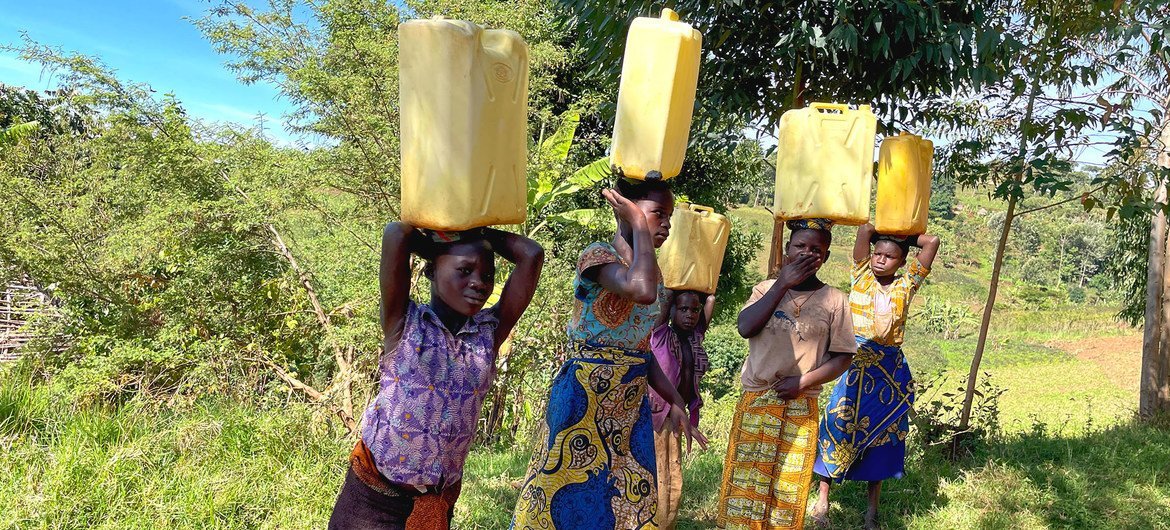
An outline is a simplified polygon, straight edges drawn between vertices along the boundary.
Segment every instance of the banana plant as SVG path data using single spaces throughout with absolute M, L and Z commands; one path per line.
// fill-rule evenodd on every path
M 39 122 L 33 121 L 14 124 L 6 128 L 0 129 L 0 147 L 4 147 L 15 144 L 20 141 L 30 136 L 40 129 Z
M 609 158 L 604 157 L 576 170 L 567 177 L 564 176 L 564 165 L 567 160 L 580 119 L 579 111 L 569 111 L 563 117 L 560 127 L 549 137 L 540 141 L 537 156 L 542 168 L 529 176 L 528 197 L 528 220 L 525 225 L 525 234 L 532 239 L 552 221 L 571 222 L 584 225 L 592 219 L 593 209 L 572 210 L 565 212 L 549 212 L 550 207 L 560 198 L 572 195 L 584 189 L 590 188 L 612 175 Z

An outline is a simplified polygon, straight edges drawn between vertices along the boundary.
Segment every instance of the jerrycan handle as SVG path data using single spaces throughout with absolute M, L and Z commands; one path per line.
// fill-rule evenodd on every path
M 831 103 L 826 103 L 814 102 L 809 105 L 812 108 L 820 110 L 835 110 L 843 112 L 850 110 L 847 104 Z
M 660 18 L 669 21 L 678 22 L 680 18 L 678 14 L 673 10 L 669 8 L 663 8 Z
M 698 213 L 704 217 L 708 216 L 714 213 L 713 208 L 701 205 L 691 204 L 689 207 L 690 211 Z

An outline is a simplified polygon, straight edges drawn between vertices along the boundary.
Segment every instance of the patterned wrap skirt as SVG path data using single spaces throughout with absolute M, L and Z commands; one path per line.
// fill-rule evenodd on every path
M 804 395 L 787 401 L 772 390 L 759 392 L 745 391 L 736 407 L 725 463 L 717 515 L 718 527 L 732 530 L 774 530 L 803 528 L 816 448 L 818 406 L 816 395 Z
M 647 394 L 647 371 L 651 356 L 646 352 L 580 343 L 572 343 L 566 360 L 552 382 L 545 420 L 538 435 L 537 446 L 519 495 L 511 526 L 515 530 L 610 530 L 656 529 L 656 463 L 652 421 Z
M 901 348 L 897 346 L 884 346 L 858 335 L 858 350 L 849 368 L 834 386 L 819 430 L 818 453 L 815 471 L 818 475 L 835 480 L 879 481 L 904 476 L 906 439 L 909 429 L 908 414 L 913 405 L 915 394 L 913 378 Z

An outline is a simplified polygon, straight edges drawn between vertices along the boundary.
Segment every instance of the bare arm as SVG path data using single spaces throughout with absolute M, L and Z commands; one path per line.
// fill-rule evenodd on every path
M 927 269 L 930 269 L 936 257 L 941 244 L 940 238 L 936 235 L 924 234 L 917 237 L 916 246 L 920 246 L 920 250 L 917 254 L 917 259 L 921 265 Z
M 675 301 L 677 294 L 675 290 L 667 289 L 664 303 L 656 318 L 654 326 L 652 329 L 657 329 L 668 322 L 673 311 Z
M 651 387 L 670 404 L 679 406 L 685 410 L 687 405 L 675 387 L 669 380 L 663 371 L 655 358 L 651 355 L 647 377 L 648 382 Z
M 420 237 L 414 227 L 402 222 L 392 222 L 385 227 L 383 235 L 379 273 L 379 284 L 381 303 L 380 322 L 388 350 L 396 346 L 404 324 L 404 319 L 409 300 L 410 278 L 410 252 L 418 248 Z
M 505 259 L 515 264 L 515 268 L 509 276 L 501 292 L 500 301 L 496 309 L 499 322 L 495 332 L 495 347 L 498 348 L 506 339 L 530 303 L 537 288 L 544 261 L 544 250 L 539 244 L 530 239 L 520 235 L 489 228 L 484 231 L 485 236 L 495 251 Z
M 702 317 L 700 319 L 698 327 L 698 331 L 702 332 L 706 332 L 709 327 L 713 317 L 715 305 L 715 294 L 709 294 L 706 299 L 704 304 Z
M 647 378 L 649 384 L 657 393 L 668 401 L 670 408 L 668 415 L 667 422 L 684 435 L 687 441 L 687 451 L 691 450 L 692 440 L 697 440 L 703 450 L 707 448 L 707 440 L 698 429 L 691 425 L 687 411 L 687 405 L 675 387 L 670 382 L 654 356 L 650 356 Z
M 651 235 L 644 216 L 635 204 L 612 190 L 606 190 L 603 194 L 621 219 L 629 223 L 632 228 L 632 251 L 633 257 L 628 267 L 618 263 L 607 264 L 582 272 L 586 277 L 601 284 L 603 288 L 641 305 L 648 305 L 657 301 L 657 290 L 659 271 Z
M 868 223 L 864 225 L 859 226 L 853 250 L 853 260 L 856 262 L 869 258 L 871 254 L 871 245 L 873 236 L 877 233 L 873 224 Z
M 753 304 L 743 309 L 740 313 L 737 320 L 737 327 L 741 336 L 745 338 L 755 337 L 764 327 L 788 290 L 797 285 L 816 272 L 820 264 L 819 259 L 811 255 L 802 255 L 791 261 L 782 268 L 777 279 L 767 293 Z
M 817 368 L 800 376 L 800 387 L 802 391 L 815 386 L 822 385 L 837 378 L 848 369 L 854 355 L 850 353 L 830 353 L 830 359 Z

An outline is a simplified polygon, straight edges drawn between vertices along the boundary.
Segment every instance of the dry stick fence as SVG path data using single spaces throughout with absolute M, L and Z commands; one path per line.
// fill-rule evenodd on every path
M 7 362 L 20 358 L 19 348 L 31 340 L 41 338 L 34 329 L 26 325 L 33 316 L 49 307 L 48 297 L 34 286 L 30 280 L 24 280 L 7 284 L 0 295 L 0 362 Z

